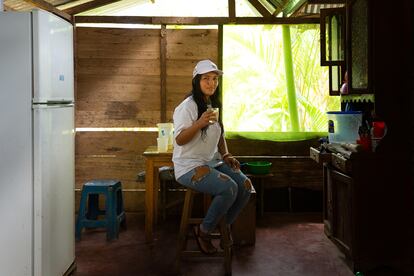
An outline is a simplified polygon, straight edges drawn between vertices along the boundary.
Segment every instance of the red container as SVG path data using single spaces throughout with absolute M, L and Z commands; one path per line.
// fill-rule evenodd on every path
M 361 138 L 356 141 L 356 143 L 361 145 L 363 150 L 366 152 L 371 152 L 372 150 L 371 138 L 369 137 L 359 137 Z
M 376 121 L 372 122 L 372 132 L 373 138 L 382 138 L 385 134 L 385 122 L 381 121 Z

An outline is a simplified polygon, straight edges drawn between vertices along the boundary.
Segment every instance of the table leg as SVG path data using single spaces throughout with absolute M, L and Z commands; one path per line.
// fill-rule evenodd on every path
M 260 182 L 260 216 L 263 217 L 264 211 L 264 189 L 263 178 L 260 178 L 258 182 L 259 184 Z
M 157 225 L 158 221 L 158 193 L 160 185 L 159 178 L 159 168 L 157 167 L 154 168 L 153 183 L 153 202 L 154 210 L 153 214 L 154 220 L 154 224 Z
M 145 197 L 145 236 L 146 242 L 152 242 L 153 240 L 153 229 L 154 207 L 154 178 L 153 180 L 154 173 L 154 169 L 152 160 L 147 159 L 146 162 L 146 176 L 145 183 L 146 185 L 145 190 L 146 188 Z

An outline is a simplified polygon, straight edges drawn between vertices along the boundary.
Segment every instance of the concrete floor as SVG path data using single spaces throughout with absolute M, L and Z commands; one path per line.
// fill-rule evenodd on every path
M 280 213 L 276 214 L 266 214 L 257 220 L 256 241 L 255 246 L 235 248 L 232 265 L 233 275 L 288 276 L 349 276 L 354 275 L 344 262 L 344 257 L 324 234 L 320 214 L 311 214 Z M 174 272 L 174 264 L 179 224 L 179 217 L 168 217 L 166 221 L 161 221 L 158 226 L 154 243 L 150 245 L 145 243 L 144 234 L 144 218 L 143 214 L 127 213 L 127 230 L 121 230 L 119 239 L 107 242 L 105 229 L 88 229 L 82 233 L 82 240 L 76 243 L 76 276 L 96 276 L 163 275 L 224 275 L 224 270 L 221 259 L 203 258 L 182 261 L 180 273 Z

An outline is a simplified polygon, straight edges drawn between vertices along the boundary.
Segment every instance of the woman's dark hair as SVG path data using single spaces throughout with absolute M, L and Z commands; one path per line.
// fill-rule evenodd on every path
M 197 120 L 198 119 L 199 119 L 203 113 L 207 110 L 207 104 L 204 99 L 204 95 L 201 89 L 200 83 L 201 77 L 200 73 L 193 78 L 192 83 L 192 89 L 191 94 L 197 106 L 198 112 Z M 222 105 L 220 99 L 220 91 L 219 87 L 217 87 L 215 92 L 210 98 L 210 103 L 212 107 L 218 107 L 221 111 Z M 222 112 L 219 112 L 219 121 L 221 128 L 221 132 L 223 132 L 222 116 Z M 206 127 L 202 128 L 202 137 L 205 137 L 207 128 L 210 126 L 208 124 Z

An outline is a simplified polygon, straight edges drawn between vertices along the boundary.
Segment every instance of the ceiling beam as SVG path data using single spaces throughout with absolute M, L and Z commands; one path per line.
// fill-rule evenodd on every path
M 49 3 L 45 1 L 41 0 L 22 0 L 25 2 L 32 4 L 37 7 L 50 12 L 72 23 L 72 16 L 58 9 Z
M 11 7 L 10 7 L 7 5 L 3 3 L 3 10 L 6 11 L 17 11 Z
M 120 1 L 121 0 L 95 0 L 93 1 L 87 2 L 70 8 L 64 9 L 63 12 L 65 12 L 71 15 L 77 14 L 83 12 L 96 8 L 109 4 Z
M 308 0 L 307 3 L 308 4 L 342 4 L 346 3 L 346 0 Z
M 103 23 L 126 24 L 154 24 L 159 25 L 163 24 L 170 25 L 204 25 L 245 24 L 312 24 L 319 23 L 319 18 L 292 18 L 270 17 L 236 17 L 232 19 L 228 17 L 157 17 L 135 16 L 74 16 L 74 23 Z
M 308 1 L 306 0 L 295 0 L 297 1 L 291 0 L 293 1 L 288 1 L 288 2 L 285 6 L 283 10 L 284 16 L 289 15 L 287 14 L 292 14 L 297 10 Z
M 275 10 L 273 14 L 273 16 L 276 16 L 285 9 L 286 5 L 291 1 L 289 0 L 280 0 L 279 3 L 278 7 Z
M 257 0 L 248 0 L 251 5 L 253 5 L 256 10 L 264 17 L 272 17 L 272 14 Z

